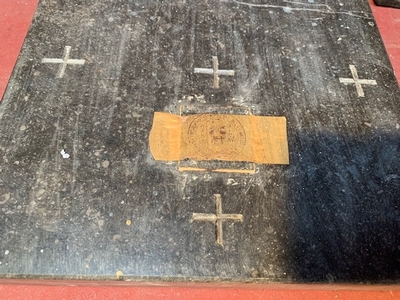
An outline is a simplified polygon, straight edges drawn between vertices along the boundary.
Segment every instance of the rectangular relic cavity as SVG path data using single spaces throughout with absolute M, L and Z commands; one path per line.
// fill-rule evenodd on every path
M 151 152 L 156 160 L 174 161 L 188 159 L 200 161 L 216 160 L 227 161 L 242 161 L 266 164 L 289 164 L 288 144 L 287 140 L 286 117 L 278 117 L 243 115 L 213 114 L 198 114 L 186 116 L 180 116 L 167 113 L 155 112 L 153 124 L 149 139 Z

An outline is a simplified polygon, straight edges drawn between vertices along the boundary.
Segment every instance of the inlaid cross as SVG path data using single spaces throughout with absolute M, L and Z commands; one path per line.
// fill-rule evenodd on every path
M 230 76 L 234 76 L 236 71 L 232 70 L 219 70 L 218 56 L 214 56 L 212 57 L 213 61 L 213 67 L 212 69 L 206 68 L 194 68 L 194 73 L 202 74 L 206 74 L 213 75 L 214 77 L 213 88 L 218 89 L 219 87 L 219 76 L 221 75 Z
M 44 63 L 50 63 L 61 64 L 58 71 L 57 76 L 57 78 L 62 78 L 64 75 L 68 64 L 73 65 L 83 65 L 85 64 L 85 60 L 79 59 L 69 59 L 71 48 L 71 46 L 65 46 L 63 58 L 59 59 L 55 58 L 43 58 L 41 62 Z
M 243 214 L 222 214 L 222 203 L 220 194 L 215 194 L 214 197 L 215 198 L 216 214 L 193 213 L 192 217 L 191 222 L 196 221 L 202 221 L 213 222 L 215 223 L 216 241 L 217 245 L 223 245 L 223 230 L 222 226 L 224 221 L 243 222 Z
M 365 97 L 364 91 L 362 87 L 363 83 L 365 85 L 377 85 L 377 82 L 374 80 L 363 79 L 359 79 L 359 78 L 356 67 L 353 65 L 349 65 L 352 75 L 353 78 L 339 78 L 339 80 L 341 83 L 348 84 L 355 84 L 358 96 L 359 97 Z

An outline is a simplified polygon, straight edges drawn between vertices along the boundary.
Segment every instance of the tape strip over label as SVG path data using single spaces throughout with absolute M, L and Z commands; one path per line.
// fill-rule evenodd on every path
M 156 112 L 154 116 L 153 125 L 149 138 L 150 150 L 155 160 L 174 161 L 189 159 L 200 161 L 205 160 L 238 161 L 243 161 L 264 164 L 289 164 L 289 158 L 285 117 L 274 117 L 239 115 L 215 114 L 197 114 L 186 116 L 182 116 L 166 113 Z

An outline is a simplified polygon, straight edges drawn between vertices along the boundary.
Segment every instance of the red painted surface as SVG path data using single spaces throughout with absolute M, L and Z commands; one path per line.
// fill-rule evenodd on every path
M 189 300 L 202 299 L 231 299 L 300 300 L 373 300 L 400 299 L 400 286 L 351 286 L 329 285 L 227 285 L 223 287 L 217 285 L 191 284 L 186 285 L 176 284 L 172 287 L 168 287 L 165 283 L 161 286 L 147 285 L 138 286 L 131 283 L 44 281 L 10 280 L 0 280 L 0 299 L 118 299 L 142 300 L 153 299 L 185 299 Z M 1 99 L 21 48 L 38 2 L 38 0 L 0 0 L 0 99 Z M 400 84 L 400 10 L 377 7 L 369 0 L 387 50 Z
M 372 9 L 374 17 L 376 21 L 381 35 L 394 70 L 396 76 L 400 86 L 400 9 L 396 9 L 376 6 L 373 2 L 373 0 L 369 0 L 370 5 Z
M 110 286 L 111 282 L 105 282 L 103 287 L 99 281 L 96 286 L 80 285 L 85 283 L 73 282 L 65 283 L 64 281 L 62 286 L 57 286 L 57 282 L 50 283 L 45 282 L 41 285 L 27 285 L 17 284 L 14 282 L 0 285 L 0 299 L 28 299 L 119 299 L 142 300 L 159 299 L 170 300 L 174 299 L 196 300 L 219 299 L 217 300 L 230 299 L 240 300 L 249 299 L 278 300 L 380 300 L 392 299 L 395 300 L 400 299 L 400 286 L 356 286 L 334 285 L 290 285 L 284 284 L 260 285 L 256 284 L 240 285 L 230 285 L 222 287 L 199 284 L 182 285 L 173 287 L 159 286 L 125 286 L 130 283 L 121 284 L 120 286 Z
M 17 59 L 30 24 L 38 3 L 38 0 L 0 0 L 0 101 L 2 98 L 9 79 Z

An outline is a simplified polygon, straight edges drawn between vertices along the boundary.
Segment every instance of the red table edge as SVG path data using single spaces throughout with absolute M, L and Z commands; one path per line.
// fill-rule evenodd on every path
M 0 0 L 0 41 L 1 39 L 0 48 L 0 103 L 3 98 L 5 91 L 21 50 L 26 36 L 38 4 L 38 0 Z
M 400 285 L 374 285 L 308 284 L 266 284 L 200 283 L 146 282 L 108 281 L 28 280 L 19 280 L 0 280 L 0 299 L 62 299 L 66 300 L 73 299 L 128 299 L 153 300 L 158 299 L 169 300 L 182 299 L 193 300 L 216 299 L 221 300 L 228 299 L 245 300 L 249 299 L 272 300 L 388 300 L 400 299 Z
M 391 63 L 393 71 L 397 79 L 398 83 L 400 87 L 400 25 L 400 9 L 395 9 L 393 8 L 376 6 L 372 0 L 368 0 L 376 23 L 378 27 L 382 40 L 384 43 L 387 54 Z

